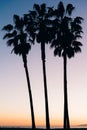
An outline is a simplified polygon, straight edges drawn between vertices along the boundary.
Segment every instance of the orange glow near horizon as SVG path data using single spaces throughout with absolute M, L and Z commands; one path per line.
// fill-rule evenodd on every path
M 14 127 L 31 127 L 31 119 L 24 118 L 20 118 L 14 117 L 16 118 L 12 117 L 13 118 L 9 117 L 4 117 L 0 119 L 0 126 L 7 127 L 7 126 Z M 63 127 L 63 120 L 61 119 L 52 119 L 51 118 L 50 123 L 51 128 L 54 128 Z M 70 121 L 70 126 L 73 127 L 79 127 L 80 123 L 81 125 L 83 121 L 85 125 L 86 123 L 86 121 L 85 120 L 73 119 L 71 120 Z M 36 127 L 40 127 L 44 128 L 45 127 L 45 123 L 44 119 L 40 118 L 37 118 L 35 122 L 36 123 Z
M 31 126 L 31 120 L 30 120 L 23 118 L 17 118 L 11 117 L 13 118 L 10 117 L 6 117 L 8 118 L 1 118 L 0 121 L 0 126 L 11 126 L 9 127 L 13 126 L 17 127 L 15 126 L 20 127 L 26 127 Z

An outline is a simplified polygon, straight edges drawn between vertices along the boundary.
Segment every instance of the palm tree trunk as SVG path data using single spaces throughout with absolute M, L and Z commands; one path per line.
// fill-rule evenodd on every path
M 44 87 L 45 101 L 46 117 L 46 128 L 49 129 L 50 129 L 50 124 L 49 117 L 49 113 L 48 100 L 47 87 L 46 73 L 46 69 L 45 60 L 45 44 L 43 43 L 41 43 L 41 53 L 42 55 L 41 56 L 42 60 L 43 72 Z
M 66 53 L 63 58 L 64 58 L 64 129 L 69 128 L 70 128 L 69 118 L 68 109 L 68 101 L 67 97 L 68 99 L 67 88 L 67 60 Z
M 34 113 L 33 102 L 31 90 L 30 83 L 29 74 L 27 64 L 27 56 L 26 55 L 22 55 L 23 60 L 24 64 L 25 71 L 27 80 L 28 87 L 29 95 L 30 102 L 31 114 L 32 124 L 32 128 L 35 129 L 35 120 Z

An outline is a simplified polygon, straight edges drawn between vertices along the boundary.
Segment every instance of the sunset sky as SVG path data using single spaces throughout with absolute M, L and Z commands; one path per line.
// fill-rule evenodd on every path
M 13 14 L 17 14 L 21 16 L 26 13 L 33 8 L 33 4 L 36 3 L 40 4 L 43 3 L 47 3 L 47 6 L 52 6 L 56 7 L 59 2 L 59 0 L 0 0 L 0 126 L 30 126 L 31 128 L 31 120 L 30 105 L 28 95 L 27 83 L 22 58 L 11 53 L 12 48 L 11 47 L 7 47 L 6 42 L 6 40 L 3 40 L 3 35 L 4 37 L 5 32 L 1 30 L 4 25 L 11 23 L 13 23 Z M 83 39 L 82 37 L 81 41 L 83 44 L 82 51 L 83 52 L 76 55 L 75 56 L 75 57 L 68 60 L 68 80 L 67 84 L 68 86 L 69 108 L 70 124 L 75 127 L 81 125 L 85 125 L 86 127 L 87 121 L 87 0 L 60 0 L 64 2 L 64 5 L 71 3 L 75 6 L 75 9 L 73 13 L 73 17 L 80 16 L 84 18 L 83 25 L 82 23 L 83 31 Z M 53 51 L 54 50 L 49 48 L 49 45 L 46 46 L 46 62 L 48 93 L 49 106 L 50 118 L 51 127 L 56 127 L 63 126 L 63 59 L 58 57 L 54 57 Z M 30 77 L 30 79 L 34 104 L 35 118 L 36 126 L 39 127 L 45 127 L 45 114 L 44 91 L 43 80 L 42 69 L 41 54 L 40 50 L 40 46 L 41 45 L 37 44 L 32 47 L 32 48 L 28 56 L 28 66 Z

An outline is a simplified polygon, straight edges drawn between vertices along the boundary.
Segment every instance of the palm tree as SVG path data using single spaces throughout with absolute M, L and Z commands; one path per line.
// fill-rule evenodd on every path
M 48 21 L 47 14 L 48 14 L 46 6 L 46 4 L 42 3 L 44 4 L 38 5 L 39 4 L 34 4 L 33 8 L 34 10 L 29 12 L 29 14 L 25 15 L 25 21 L 29 21 L 26 23 L 28 23 L 27 25 L 27 29 L 26 29 L 29 34 L 33 37 L 33 42 L 31 38 L 31 40 L 33 43 L 35 39 L 37 43 L 40 43 L 41 47 L 41 57 L 42 61 L 43 73 L 44 89 L 45 98 L 45 102 L 46 116 L 46 128 L 49 129 L 50 129 L 49 113 L 48 101 L 47 86 L 46 71 L 46 66 L 45 61 L 46 63 L 45 48 L 45 44 L 48 43 L 48 29 L 47 25 Z
M 71 4 L 67 4 L 66 9 L 64 6 L 62 2 L 60 1 L 57 8 L 56 10 L 55 8 L 55 12 L 54 10 L 56 24 L 53 25 L 56 29 L 55 33 L 55 37 L 52 41 L 51 46 L 52 49 L 54 46 L 54 55 L 57 56 L 61 57 L 61 56 L 63 57 L 64 73 L 64 128 L 70 128 L 69 114 L 68 111 L 68 102 L 67 85 L 67 58 L 70 58 L 75 56 L 75 53 L 81 52 L 81 48 L 82 44 L 78 39 L 79 38 L 81 38 L 82 29 L 81 25 L 83 18 L 79 17 L 73 18 L 71 18 L 72 13 L 74 9 L 73 5 Z
M 31 89 L 29 75 L 27 64 L 27 56 L 31 48 L 31 45 L 28 41 L 28 35 L 25 30 L 24 20 L 23 18 L 18 16 L 19 15 L 14 15 L 13 17 L 14 25 L 9 24 L 3 27 L 3 31 L 4 30 L 8 32 L 4 35 L 3 39 L 7 39 L 5 38 L 9 39 L 7 41 L 7 45 L 9 46 L 13 46 L 12 52 L 16 53 L 15 54 L 20 56 L 21 55 L 23 60 L 24 66 L 25 71 L 26 75 L 27 82 L 29 94 L 30 103 L 31 111 L 32 124 L 32 128 L 35 128 L 35 119 L 34 115 L 33 102 Z
M 48 101 L 47 86 L 46 71 L 46 66 L 45 61 L 46 63 L 45 50 L 45 43 L 48 43 L 47 37 L 48 33 L 47 35 L 46 20 L 46 12 L 47 14 L 46 10 L 47 12 L 46 8 L 46 4 L 38 5 L 39 4 L 34 4 L 34 9 L 36 12 L 36 41 L 41 44 L 41 57 L 42 61 L 43 73 L 44 87 L 45 101 L 46 116 L 46 128 L 49 129 L 50 129 L 49 113 Z

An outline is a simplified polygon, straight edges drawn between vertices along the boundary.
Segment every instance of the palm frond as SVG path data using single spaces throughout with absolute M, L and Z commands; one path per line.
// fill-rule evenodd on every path
M 29 41 L 33 44 L 34 44 L 35 38 L 36 33 L 35 35 L 35 33 L 31 33 L 30 36 Z
M 81 48 L 79 46 L 75 46 L 74 49 L 75 53 L 81 52 Z
M 38 4 L 34 4 L 33 8 L 38 12 L 39 15 L 40 12 L 40 6 Z
M 15 29 L 16 27 L 19 31 L 22 27 L 23 29 L 24 21 L 22 17 L 21 19 L 18 15 L 14 15 L 13 18 L 15 25 Z
M 47 13 L 48 17 L 52 17 L 54 13 L 54 12 L 53 8 L 55 7 L 47 7 L 48 11 L 48 15 Z
M 28 54 L 29 50 L 31 49 L 31 45 L 28 43 L 20 44 L 22 43 L 18 44 L 19 45 L 15 46 L 13 50 L 15 54 L 20 54 L 18 55 L 24 54 L 26 54 L 24 55 Z
M 42 4 L 41 5 L 41 13 L 43 16 L 46 11 L 46 4 L 44 3 Z
M 36 11 L 29 11 L 28 17 L 33 19 L 34 18 L 35 20 L 36 15 Z
M 20 17 L 19 16 L 15 14 L 13 17 L 13 18 L 15 25 L 18 24 L 19 20 L 20 22 Z
M 74 36 L 75 40 L 79 38 L 82 38 L 82 36 L 78 34 L 77 34 Z
M 11 38 L 15 35 L 12 33 L 6 33 L 3 38 L 3 39 L 10 38 Z
M 71 15 L 73 10 L 76 8 L 71 4 L 68 4 L 66 8 L 66 13 L 68 13 L 68 15 Z
M 75 32 L 75 35 L 81 35 L 82 32 L 83 34 L 83 31 L 81 30 L 79 30 Z
M 78 41 L 74 41 L 73 44 L 74 46 L 79 47 L 77 46 L 82 46 L 82 43 Z
M 66 53 L 69 59 L 70 58 L 74 57 L 74 48 L 70 46 L 70 47 L 66 49 Z
M 12 54 L 14 51 L 14 54 L 19 55 L 17 54 L 21 55 L 19 49 L 20 51 L 19 46 L 14 46 L 14 47 L 11 52 Z
M 24 14 L 24 24 L 27 25 L 28 23 L 28 15 L 30 14 Z
M 12 37 L 16 36 L 17 33 L 15 29 L 12 33 L 6 33 L 3 38 L 4 39 L 8 38 L 12 38 Z
M 1 29 L 9 32 L 12 30 L 13 30 L 13 25 L 9 24 L 5 26 Z
M 79 33 L 77 32 L 82 32 L 82 26 L 78 24 L 77 24 L 74 22 L 71 23 L 71 28 L 73 31 Z
M 10 39 L 7 41 L 7 45 L 10 46 L 13 44 L 14 44 L 14 39 Z
M 50 46 L 51 48 L 55 48 L 57 43 L 57 40 L 53 40 Z
M 57 56 L 57 54 L 60 58 L 62 54 L 62 50 L 61 49 L 57 47 L 58 48 L 55 48 L 54 52 L 54 56 Z
M 82 17 L 76 17 L 74 20 L 75 23 L 80 24 L 82 23 L 83 19 Z
M 24 53 L 27 54 L 28 54 L 28 53 L 31 49 L 31 45 L 28 43 L 27 42 L 24 46 Z
M 63 2 L 60 1 L 58 5 L 58 16 L 62 18 L 63 18 L 65 10 L 63 3 Z

